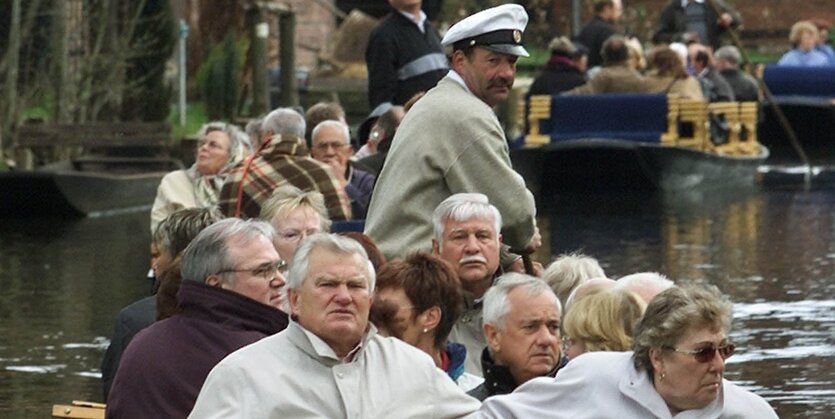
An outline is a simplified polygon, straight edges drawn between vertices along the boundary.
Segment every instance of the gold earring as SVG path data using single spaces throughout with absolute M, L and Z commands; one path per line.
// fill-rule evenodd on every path
M 427 327 L 426 329 L 425 327 L 423 330 L 423 333 L 427 333 L 428 331 Z
M 665 377 L 666 377 L 666 373 L 662 372 L 660 375 L 660 381 L 664 381 Z

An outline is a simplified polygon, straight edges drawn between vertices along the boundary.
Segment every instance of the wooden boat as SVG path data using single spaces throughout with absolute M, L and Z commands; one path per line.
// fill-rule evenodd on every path
M 772 93 L 775 102 L 781 109 L 805 151 L 811 163 L 831 165 L 835 160 L 835 83 L 835 67 L 803 67 L 781 66 L 771 64 L 764 67 L 763 74 L 763 81 Z M 797 154 L 771 106 L 763 104 L 763 117 L 759 127 L 760 141 L 771 150 L 772 155 L 769 161 L 776 163 L 799 160 Z
M 724 103 L 708 104 L 702 101 L 691 101 L 653 94 L 613 94 L 586 96 L 532 96 L 527 110 L 528 132 L 521 145 L 510 152 L 514 168 L 524 177 L 529 187 L 541 200 L 559 192 L 602 190 L 655 190 L 670 191 L 704 188 L 750 187 L 757 183 L 757 168 L 769 155 L 768 149 L 756 142 L 756 103 Z M 714 130 L 720 141 L 711 138 L 711 119 L 728 130 Z
M 80 160 L 59 162 L 33 170 L 0 172 L 0 217 L 57 216 L 75 217 L 106 214 L 110 212 L 146 209 L 152 205 L 160 181 L 167 172 L 178 168 L 175 162 L 156 159 L 129 158 L 81 162 Z

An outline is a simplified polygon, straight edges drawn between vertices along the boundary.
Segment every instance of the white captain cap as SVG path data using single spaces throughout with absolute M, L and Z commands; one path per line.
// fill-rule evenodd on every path
M 528 57 L 528 53 L 522 45 L 522 34 L 528 21 L 528 16 L 524 8 L 517 4 L 505 4 L 478 12 L 458 22 L 449 28 L 441 42 L 445 46 L 451 46 L 455 49 L 463 49 L 475 46 L 480 46 L 497 52 L 511 55 Z

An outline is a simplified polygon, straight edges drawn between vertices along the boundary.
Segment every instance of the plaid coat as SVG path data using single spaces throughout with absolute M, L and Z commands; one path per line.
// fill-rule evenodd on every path
M 350 202 L 343 188 L 333 175 L 328 165 L 311 158 L 304 139 L 290 136 L 274 136 L 266 142 L 258 152 L 231 170 L 222 188 L 218 205 L 221 212 L 227 216 L 237 216 L 243 218 L 254 218 L 259 216 L 262 203 L 270 197 L 274 189 L 288 183 L 303 190 L 317 190 L 324 195 L 326 207 L 332 220 L 346 220 L 351 218 Z M 237 211 L 240 193 L 240 212 Z

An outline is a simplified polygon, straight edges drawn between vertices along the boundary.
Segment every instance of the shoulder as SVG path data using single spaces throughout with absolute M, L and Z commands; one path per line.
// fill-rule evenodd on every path
M 723 388 L 725 401 L 723 417 L 729 417 L 733 418 L 738 417 L 777 418 L 775 411 L 762 397 L 742 388 L 727 380 L 723 380 Z

